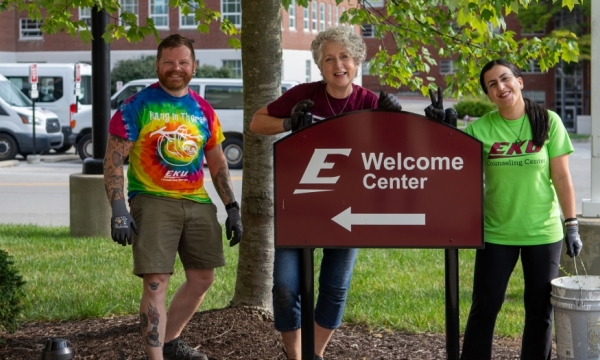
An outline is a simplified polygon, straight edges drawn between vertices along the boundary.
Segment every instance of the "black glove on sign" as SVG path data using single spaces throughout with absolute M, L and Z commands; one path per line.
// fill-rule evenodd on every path
M 305 117 L 314 104 L 312 100 L 308 99 L 304 99 L 296 104 L 293 108 L 291 114 L 289 118 L 284 119 L 283 126 L 285 131 L 290 131 L 294 132 L 306 126 L 310 125 Z

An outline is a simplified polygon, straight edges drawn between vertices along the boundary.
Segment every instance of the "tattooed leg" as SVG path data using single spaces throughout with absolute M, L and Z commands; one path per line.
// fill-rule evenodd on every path
M 146 344 L 152 347 L 161 347 L 162 345 L 159 339 L 159 334 L 158 330 L 160 315 L 156 307 L 152 306 L 152 304 L 149 304 L 148 309 L 148 313 L 147 315 L 149 324 L 152 324 L 152 329 L 148 331 L 148 332 L 145 338 L 146 340 Z
M 140 319 L 141 337 L 145 347 L 149 359 L 162 359 L 162 350 L 165 340 L 165 329 L 167 322 L 165 303 L 166 292 L 169 280 L 169 274 L 145 274 L 143 281 L 143 289 L 140 307 Z

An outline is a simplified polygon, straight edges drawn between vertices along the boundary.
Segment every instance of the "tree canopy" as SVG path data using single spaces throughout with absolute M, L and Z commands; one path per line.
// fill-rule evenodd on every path
M 405 85 L 426 95 L 434 79 L 428 75 L 432 66 L 438 65 L 432 54 L 436 53 L 442 58 L 453 59 L 454 72 L 446 76 L 447 90 L 455 97 L 470 93 L 475 94 L 479 92 L 478 77 L 479 69 L 485 62 L 497 58 L 505 58 L 521 67 L 525 67 L 535 61 L 544 72 L 561 62 L 578 62 L 579 50 L 576 34 L 570 29 L 559 29 L 541 38 L 535 37 L 515 40 L 515 32 L 506 29 L 505 16 L 538 6 L 539 10 L 530 12 L 530 25 L 539 26 L 537 22 L 531 21 L 532 17 L 546 19 L 539 12 L 544 14 L 549 11 L 539 9 L 550 5 L 550 1 L 526 0 L 386 0 L 384 8 L 374 8 L 369 0 L 357 0 L 357 6 L 346 10 L 339 21 L 361 26 L 368 23 L 373 27 L 375 35 L 382 40 L 378 53 L 370 60 L 370 73 L 379 75 L 381 83 L 397 87 Z M 50 34 L 61 30 L 88 42 L 91 38 L 91 33 L 84 21 L 75 18 L 77 8 L 91 8 L 95 6 L 112 14 L 112 19 L 103 37 L 107 42 L 122 38 L 135 42 L 151 34 L 158 40 L 158 33 L 151 18 L 145 26 L 138 25 L 136 15 L 125 11 L 119 12 L 119 0 L 5 0 L 0 5 L 0 11 L 12 8 L 27 11 L 31 19 L 43 20 L 42 31 Z M 193 14 L 198 23 L 197 29 L 203 33 L 207 32 L 211 22 L 220 22 L 220 29 L 230 36 L 229 46 L 240 47 L 239 30 L 227 20 L 222 21 L 219 11 L 208 8 L 204 0 L 169 0 L 169 6 L 173 8 L 181 7 L 184 14 Z M 583 5 L 583 0 L 551 0 L 552 11 L 565 7 L 571 11 L 576 5 Z M 297 5 L 308 6 L 310 0 L 296 0 Z M 281 0 L 283 8 L 288 9 L 292 0 Z M 339 5 L 343 0 L 335 0 Z

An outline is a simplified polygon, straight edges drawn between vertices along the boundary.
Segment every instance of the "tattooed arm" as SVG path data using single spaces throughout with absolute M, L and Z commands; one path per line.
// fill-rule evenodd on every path
M 226 159 L 220 144 L 205 152 L 206 161 L 216 190 L 224 204 L 229 204 L 235 201 L 235 197 Z
M 120 199 L 125 199 L 124 190 L 124 174 L 123 165 L 134 143 L 132 141 L 113 135 L 109 134 L 108 143 L 104 161 L 104 180 L 105 188 L 110 204 Z

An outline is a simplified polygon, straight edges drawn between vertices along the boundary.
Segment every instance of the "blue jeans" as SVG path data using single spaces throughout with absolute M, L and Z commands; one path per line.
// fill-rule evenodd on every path
M 550 302 L 551 281 L 558 276 L 559 264 L 562 247 L 562 240 L 551 244 L 528 246 L 510 246 L 486 243 L 484 248 L 476 251 L 472 304 L 465 331 L 461 360 L 488 360 L 492 358 L 492 347 L 494 331 L 497 316 L 503 304 L 508 283 L 513 270 L 520 256 L 522 265 L 524 278 L 524 296 L 525 322 L 520 359 L 525 360 L 551 360 L 552 342 L 552 306 Z
M 319 292 L 315 309 L 315 322 L 320 326 L 327 329 L 335 329 L 340 326 L 352 275 L 353 268 L 357 257 L 358 249 L 324 249 L 319 278 Z M 273 297 L 274 325 L 279 332 L 296 330 L 301 327 L 301 306 L 300 293 L 301 289 L 300 276 L 302 249 L 275 248 Z

